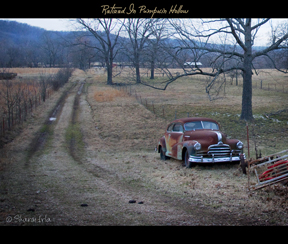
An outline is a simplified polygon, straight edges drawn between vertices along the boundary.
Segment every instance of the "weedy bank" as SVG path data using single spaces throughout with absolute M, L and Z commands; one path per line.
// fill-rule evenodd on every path
M 176 198 L 194 204 L 204 209 L 212 209 L 217 213 L 225 213 L 228 219 L 231 213 L 238 212 L 238 219 L 239 223 L 247 217 L 257 219 L 254 225 L 258 222 L 270 224 L 287 224 L 287 213 L 288 205 L 285 199 L 288 195 L 287 187 L 280 185 L 273 186 L 253 193 L 247 193 L 247 177 L 243 175 L 239 165 L 220 164 L 214 165 L 198 165 L 194 168 L 188 170 L 182 166 L 182 162 L 174 160 L 161 161 L 159 155 L 154 150 L 158 140 L 164 133 L 168 122 L 176 118 L 191 116 L 201 116 L 213 118 L 220 122 L 223 131 L 231 137 L 242 140 L 246 144 L 245 151 L 247 156 L 246 123 L 240 120 L 242 88 L 238 86 L 226 85 L 224 97 L 210 102 L 205 91 L 206 81 L 189 78 L 184 78 L 174 83 L 165 91 L 160 91 L 136 84 L 131 85 L 132 95 L 124 91 L 117 91 L 112 87 L 105 86 L 105 77 L 100 80 L 93 79 L 88 91 L 87 98 L 92 110 L 95 126 L 101 139 L 101 146 L 95 145 L 98 154 L 106 163 L 105 167 L 112 169 L 120 179 L 136 187 L 150 188 L 162 194 L 172 195 Z M 265 113 L 279 110 L 286 106 L 285 94 L 263 90 L 254 90 L 253 105 L 255 120 L 249 124 L 250 146 L 251 157 L 255 157 L 254 146 L 261 150 L 262 155 L 286 149 L 287 141 L 283 134 L 288 130 L 287 120 L 284 113 L 280 115 L 265 117 Z M 134 98 L 135 90 L 137 95 L 141 96 L 142 102 Z M 123 83 L 123 77 L 117 81 Z M 155 83 L 163 81 L 159 78 Z

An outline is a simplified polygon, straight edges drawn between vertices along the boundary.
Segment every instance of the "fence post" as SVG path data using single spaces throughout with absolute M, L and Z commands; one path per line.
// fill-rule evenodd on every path
M 21 107 L 19 105 L 19 124 L 20 124 L 22 120 L 21 119 Z
M 14 125 L 14 118 L 13 113 L 14 115 L 13 107 L 12 110 L 12 126 L 11 127 L 15 126 Z
M 27 106 L 26 101 L 24 107 L 25 105 L 25 114 L 24 121 L 26 121 L 27 115 Z
M 5 135 L 5 118 L 3 116 L 3 121 L 2 125 L 3 135 Z

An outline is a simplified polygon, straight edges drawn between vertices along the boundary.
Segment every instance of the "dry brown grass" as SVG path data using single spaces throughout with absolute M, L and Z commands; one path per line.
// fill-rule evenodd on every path
M 132 186 L 138 186 L 159 191 L 159 195 L 164 192 L 184 201 L 190 202 L 204 209 L 211 209 L 216 213 L 224 213 L 229 217 L 230 213 L 238 213 L 239 222 L 248 218 L 258 219 L 263 224 L 287 224 L 287 216 L 282 212 L 287 210 L 288 206 L 283 196 L 287 196 L 288 192 L 287 187 L 281 186 L 272 187 L 249 194 L 247 190 L 247 177 L 243 175 L 238 165 L 199 165 L 191 169 L 182 168 L 182 162 L 174 159 L 161 161 L 158 153 L 152 152 L 158 140 L 163 134 L 168 121 L 163 118 L 156 116 L 143 105 L 139 104 L 133 96 L 122 97 L 116 95 L 113 100 L 106 103 L 97 103 L 94 97 L 95 92 L 104 92 L 109 88 L 101 83 L 93 84 L 89 88 L 88 101 L 92 108 L 96 128 L 102 140 L 91 146 L 98 147 L 102 143 L 102 148 L 98 150 L 98 156 L 106 160 L 105 166 L 116 172 L 118 177 Z M 171 109 L 172 105 L 193 104 L 192 108 L 197 108 L 197 113 L 211 112 L 214 105 L 214 112 L 219 111 L 218 119 L 223 117 L 222 113 L 228 108 L 228 112 L 233 112 L 235 108 L 229 109 L 230 97 L 226 100 L 216 100 L 214 104 L 204 98 L 205 93 L 199 87 L 187 86 L 188 81 L 184 80 L 174 84 L 169 91 L 162 92 L 139 86 L 132 87 L 144 98 L 153 99 L 157 104 L 166 106 Z M 171 116 L 175 115 L 173 110 Z M 268 95 L 268 104 L 270 99 Z M 240 93 L 237 98 L 241 97 Z
M 147 210 L 146 214 L 153 219 L 157 210 L 166 213 L 167 219 L 174 208 L 183 210 L 181 203 L 185 203 L 185 220 L 194 219 L 208 225 L 219 224 L 225 224 L 232 216 L 235 220 L 228 222 L 236 225 L 245 223 L 249 225 L 259 224 L 266 225 L 287 225 L 288 216 L 287 187 L 280 185 L 270 187 L 251 193 L 247 192 L 247 177 L 243 175 L 238 165 L 198 165 L 190 170 L 182 166 L 182 162 L 173 159 L 165 161 L 160 160 L 159 154 L 153 151 L 159 139 L 163 134 L 168 121 L 173 118 L 175 108 L 184 112 L 187 108 L 191 115 L 213 116 L 222 123 L 227 133 L 234 132 L 237 136 L 241 135 L 241 131 L 237 131 L 239 118 L 235 114 L 239 111 L 241 94 L 235 87 L 227 88 L 227 99 L 217 100 L 213 103 L 208 100 L 202 83 L 193 79 L 183 79 L 175 83 L 167 91 L 162 92 L 138 85 L 132 86 L 143 99 L 147 98 L 149 104 L 153 99 L 157 111 L 164 106 L 166 110 L 166 119 L 154 114 L 137 101 L 134 96 L 128 96 L 124 93 L 105 85 L 105 79 L 104 75 L 98 80 L 96 75 L 91 76 L 90 82 L 85 98 L 89 105 L 85 113 L 80 109 L 82 129 L 89 127 L 84 134 L 84 139 L 90 136 L 86 146 L 92 151 L 86 162 L 89 166 L 89 178 L 84 178 L 86 187 L 90 183 L 86 182 L 94 174 L 98 176 L 91 181 L 91 189 L 96 189 L 95 194 L 89 196 L 97 201 L 102 184 L 97 184 L 109 171 L 109 176 L 113 178 L 107 178 L 107 186 L 112 187 L 111 183 L 115 178 L 119 183 L 129 187 L 129 198 L 144 201 L 144 207 L 153 206 L 156 202 L 164 208 Z M 281 98 L 275 94 L 264 93 L 258 92 L 255 97 L 258 109 L 271 109 L 271 104 L 279 106 Z M 83 166 L 74 168 L 67 171 L 58 155 L 59 151 L 53 148 L 52 153 L 57 161 L 57 169 L 73 173 L 73 175 L 64 175 L 73 182 L 73 194 L 76 185 L 74 175 L 83 172 Z M 257 120 L 260 126 L 265 127 L 266 135 L 269 128 L 273 129 L 275 124 Z M 117 200 L 115 208 L 119 209 L 117 204 L 122 200 L 114 192 L 110 194 Z M 149 198 L 144 192 L 157 192 L 157 197 Z M 84 74 L 79 71 L 79 77 L 74 76 L 75 80 L 86 79 Z M 54 184 L 49 177 L 42 177 L 44 183 Z M 114 211 L 114 201 L 105 193 L 109 198 L 102 206 L 112 202 Z M 192 210 L 199 209 L 199 215 L 193 215 Z M 73 205 L 66 206 L 71 211 L 75 202 L 73 197 Z M 274 131 L 273 136 L 278 136 L 281 131 Z M 61 142 L 55 132 L 55 142 Z M 104 98 L 110 94 L 115 94 L 110 98 Z M 65 163 L 71 161 L 65 156 Z M 38 168 L 41 161 L 36 159 Z M 264 96 L 267 104 L 263 104 Z M 232 100 L 235 107 L 231 107 Z M 106 173 L 103 169 L 110 169 Z M 43 175 L 38 172 L 32 174 Z M 72 107 L 72 98 L 69 103 Z M 131 213 L 126 211 L 125 216 Z M 63 135 L 63 130 L 58 129 Z M 122 213 L 117 216 L 122 218 Z M 137 204 L 133 207 L 142 206 Z M 51 162 L 50 157 L 47 162 Z M 205 212 L 209 214 L 209 219 Z
M 94 94 L 94 99 L 98 102 L 110 102 L 115 100 L 115 98 L 120 97 L 127 97 L 128 95 L 124 91 L 120 91 L 112 88 L 106 88 L 106 89 L 99 91 L 95 91 Z
M 5 69 L 5 72 L 16 73 L 17 73 L 18 77 L 20 75 L 30 75 L 47 74 L 55 74 L 61 69 L 59 68 L 9 68 Z

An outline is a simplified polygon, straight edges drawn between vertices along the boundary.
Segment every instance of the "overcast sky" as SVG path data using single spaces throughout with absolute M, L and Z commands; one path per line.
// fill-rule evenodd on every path
M 35 26 L 43 28 L 47 30 L 60 31 L 68 31 L 75 30 L 75 27 L 73 27 L 71 19 L 58 19 L 52 18 L 46 19 L 48 18 L 36 19 L 27 19 L 29 18 L 23 19 L 19 18 L 13 19 L 11 18 L 6 20 L 11 20 L 23 23 L 26 23 L 32 26 Z M 265 24 L 265 25 L 261 27 L 257 35 L 255 46 L 263 46 L 267 45 L 268 40 L 269 36 L 270 26 L 269 24 Z M 283 21 L 286 19 L 275 19 L 272 21 L 276 22 Z
M 74 28 L 72 27 L 70 22 L 69 19 L 57 19 L 51 18 L 47 19 L 43 18 L 39 19 L 33 18 L 32 19 L 26 18 L 25 19 L 17 18 L 11 19 L 13 18 L 10 18 L 5 20 L 8 20 L 15 21 L 28 24 L 32 26 L 35 26 L 43 28 L 47 30 L 56 31 L 67 31 L 74 30 Z

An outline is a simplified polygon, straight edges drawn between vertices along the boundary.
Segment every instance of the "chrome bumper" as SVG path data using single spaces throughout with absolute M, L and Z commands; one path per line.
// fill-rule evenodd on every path
M 201 156 L 194 156 L 190 155 L 189 160 L 189 162 L 196 163 L 210 163 L 227 162 L 231 162 L 240 161 L 240 156 L 221 157 L 214 157 L 208 158 Z M 245 158 L 245 153 L 244 155 L 244 160 Z

